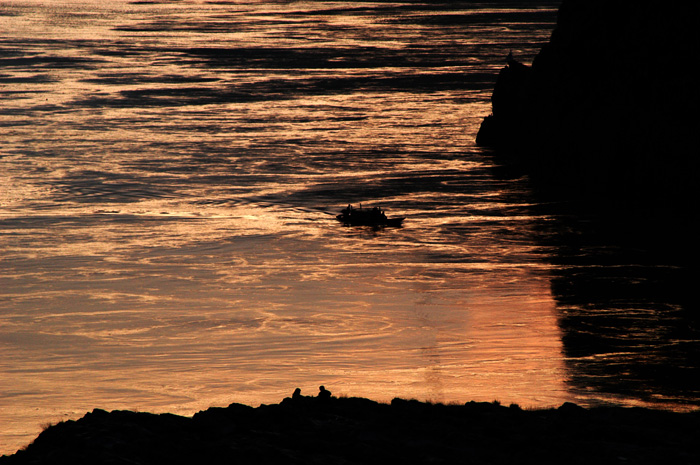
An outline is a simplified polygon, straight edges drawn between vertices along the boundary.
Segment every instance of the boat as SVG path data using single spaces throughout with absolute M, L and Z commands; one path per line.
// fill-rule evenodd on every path
M 382 210 L 378 207 L 368 208 L 363 208 L 360 204 L 360 208 L 356 208 L 349 204 L 336 218 L 340 221 L 347 225 L 356 226 L 369 226 L 380 227 L 385 226 L 396 227 L 400 227 L 405 217 L 395 218 L 388 218 Z

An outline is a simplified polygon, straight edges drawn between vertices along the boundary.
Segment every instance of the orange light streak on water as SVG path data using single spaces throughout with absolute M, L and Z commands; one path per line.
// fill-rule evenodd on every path
M 2 46 L 20 58 L 2 69 L 4 147 L 0 188 L 0 453 L 11 453 L 34 438 L 44 423 L 79 417 L 96 407 L 187 414 L 215 405 L 276 403 L 298 386 L 310 395 L 323 383 L 337 395 L 365 396 L 385 402 L 397 396 L 445 402 L 499 401 L 530 406 L 557 405 L 574 397 L 568 390 L 555 304 L 550 292 L 549 271 L 532 240 L 535 217 L 514 201 L 518 183 L 495 182 L 489 172 L 489 160 L 472 145 L 480 119 L 489 112 L 491 77 L 477 77 L 501 65 L 486 58 L 458 56 L 451 65 L 430 57 L 442 48 L 482 47 L 500 36 L 499 28 L 470 33 L 467 25 L 436 27 L 405 20 L 400 5 L 362 4 L 370 8 L 400 8 L 382 16 L 343 12 L 306 15 L 305 11 L 338 4 L 149 4 L 24 1 L 0 5 L 0 29 L 16 33 L 3 36 Z M 332 216 L 346 203 L 374 202 L 407 219 L 404 229 L 343 228 Z M 286 54 L 240 59 L 205 48 L 259 52 L 289 47 L 301 58 L 282 67 Z M 448 81 L 460 73 L 478 76 L 462 87 Z M 541 31 L 525 33 L 529 41 L 548 36 Z M 448 83 L 437 89 L 430 87 L 439 78 Z

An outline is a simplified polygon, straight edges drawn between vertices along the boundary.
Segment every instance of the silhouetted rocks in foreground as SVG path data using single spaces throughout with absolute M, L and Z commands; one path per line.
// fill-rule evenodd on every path
M 700 412 L 685 414 L 642 409 L 600 408 L 588 410 L 568 403 L 556 409 L 523 410 L 516 406 L 505 407 L 495 403 L 468 403 L 464 405 L 441 405 L 396 399 L 388 405 L 361 398 L 305 397 L 298 394 L 275 405 L 262 405 L 258 409 L 235 403 L 226 408 L 211 408 L 190 418 L 163 414 L 95 410 L 76 421 L 68 421 L 49 427 L 25 450 L 0 459 L 1 464 L 69 463 L 74 464 L 193 464 L 197 463 L 278 464 L 329 464 L 458 463 L 491 464 L 535 463 L 540 464 L 607 464 L 612 463 L 659 464 L 664 463 L 683 464 L 700 463 Z
M 564 0 L 559 10 L 557 27 L 530 67 L 512 60 L 501 72 L 492 95 L 493 113 L 483 123 L 476 141 L 481 145 L 495 147 L 532 177 L 537 188 L 556 195 L 594 202 L 597 209 L 609 208 L 624 215 L 629 208 L 660 214 L 661 219 L 682 217 L 697 191 L 700 87 L 693 64 L 699 58 L 700 30 L 695 24 L 700 8 L 697 2 L 664 3 L 649 1 Z

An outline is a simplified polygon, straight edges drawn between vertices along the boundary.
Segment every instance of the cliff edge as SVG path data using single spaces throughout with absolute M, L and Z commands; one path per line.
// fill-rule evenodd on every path
M 485 119 L 477 136 L 478 145 L 492 147 L 511 164 L 517 165 L 530 175 L 537 187 L 563 197 L 596 202 L 596 207 L 631 208 L 655 212 L 667 217 L 682 215 L 688 200 L 697 196 L 698 146 L 700 131 L 698 78 L 695 63 L 699 57 L 700 31 L 696 24 L 700 7 L 696 2 L 666 4 L 650 1 L 564 0 L 559 9 L 557 24 L 548 43 L 541 50 L 530 67 L 512 59 L 500 73 L 492 95 L 492 114 Z

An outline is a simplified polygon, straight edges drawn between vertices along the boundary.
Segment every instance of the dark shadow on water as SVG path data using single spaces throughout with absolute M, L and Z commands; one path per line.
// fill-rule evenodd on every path
M 557 24 L 548 42 L 529 66 L 513 59 L 502 69 L 492 95 L 492 114 L 483 121 L 476 143 L 497 149 L 496 161 L 509 166 L 504 175 L 526 177 L 546 217 L 554 220 L 542 224 L 540 239 L 553 266 L 552 291 L 559 310 L 564 350 L 574 390 L 650 401 L 667 401 L 700 406 L 700 320 L 693 276 L 697 246 L 689 206 L 697 201 L 698 142 L 697 117 L 688 109 L 698 107 L 697 78 L 688 66 L 678 65 L 697 55 L 697 32 L 693 22 L 699 7 L 689 1 L 679 8 L 646 1 L 632 3 L 595 0 L 584 2 L 564 0 L 559 10 Z
M 569 371 L 571 387 L 574 392 L 616 398 L 628 398 L 650 402 L 700 406 L 700 316 L 694 284 L 693 269 L 683 252 L 695 248 L 684 235 L 675 234 L 673 226 L 666 234 L 661 234 L 658 228 L 644 228 L 653 219 L 647 215 L 627 215 L 616 217 L 609 212 L 583 213 L 570 204 L 543 203 L 548 217 L 556 219 L 542 224 L 539 239 L 550 254 L 547 258 L 553 265 L 551 288 L 558 309 L 564 354 Z
M 697 247 L 688 218 L 679 208 L 663 209 L 657 205 L 615 197 L 578 196 L 540 183 L 537 178 L 528 179 L 526 172 L 505 162 L 492 170 L 497 179 L 525 179 L 533 194 L 533 216 L 547 219 L 539 224 L 536 237 L 542 247 L 544 260 L 552 264 L 551 290 L 558 310 L 558 318 L 571 390 L 584 398 L 641 401 L 655 405 L 700 406 L 700 315 L 695 275 L 697 267 L 691 258 Z M 495 161 L 505 161 L 494 154 Z

